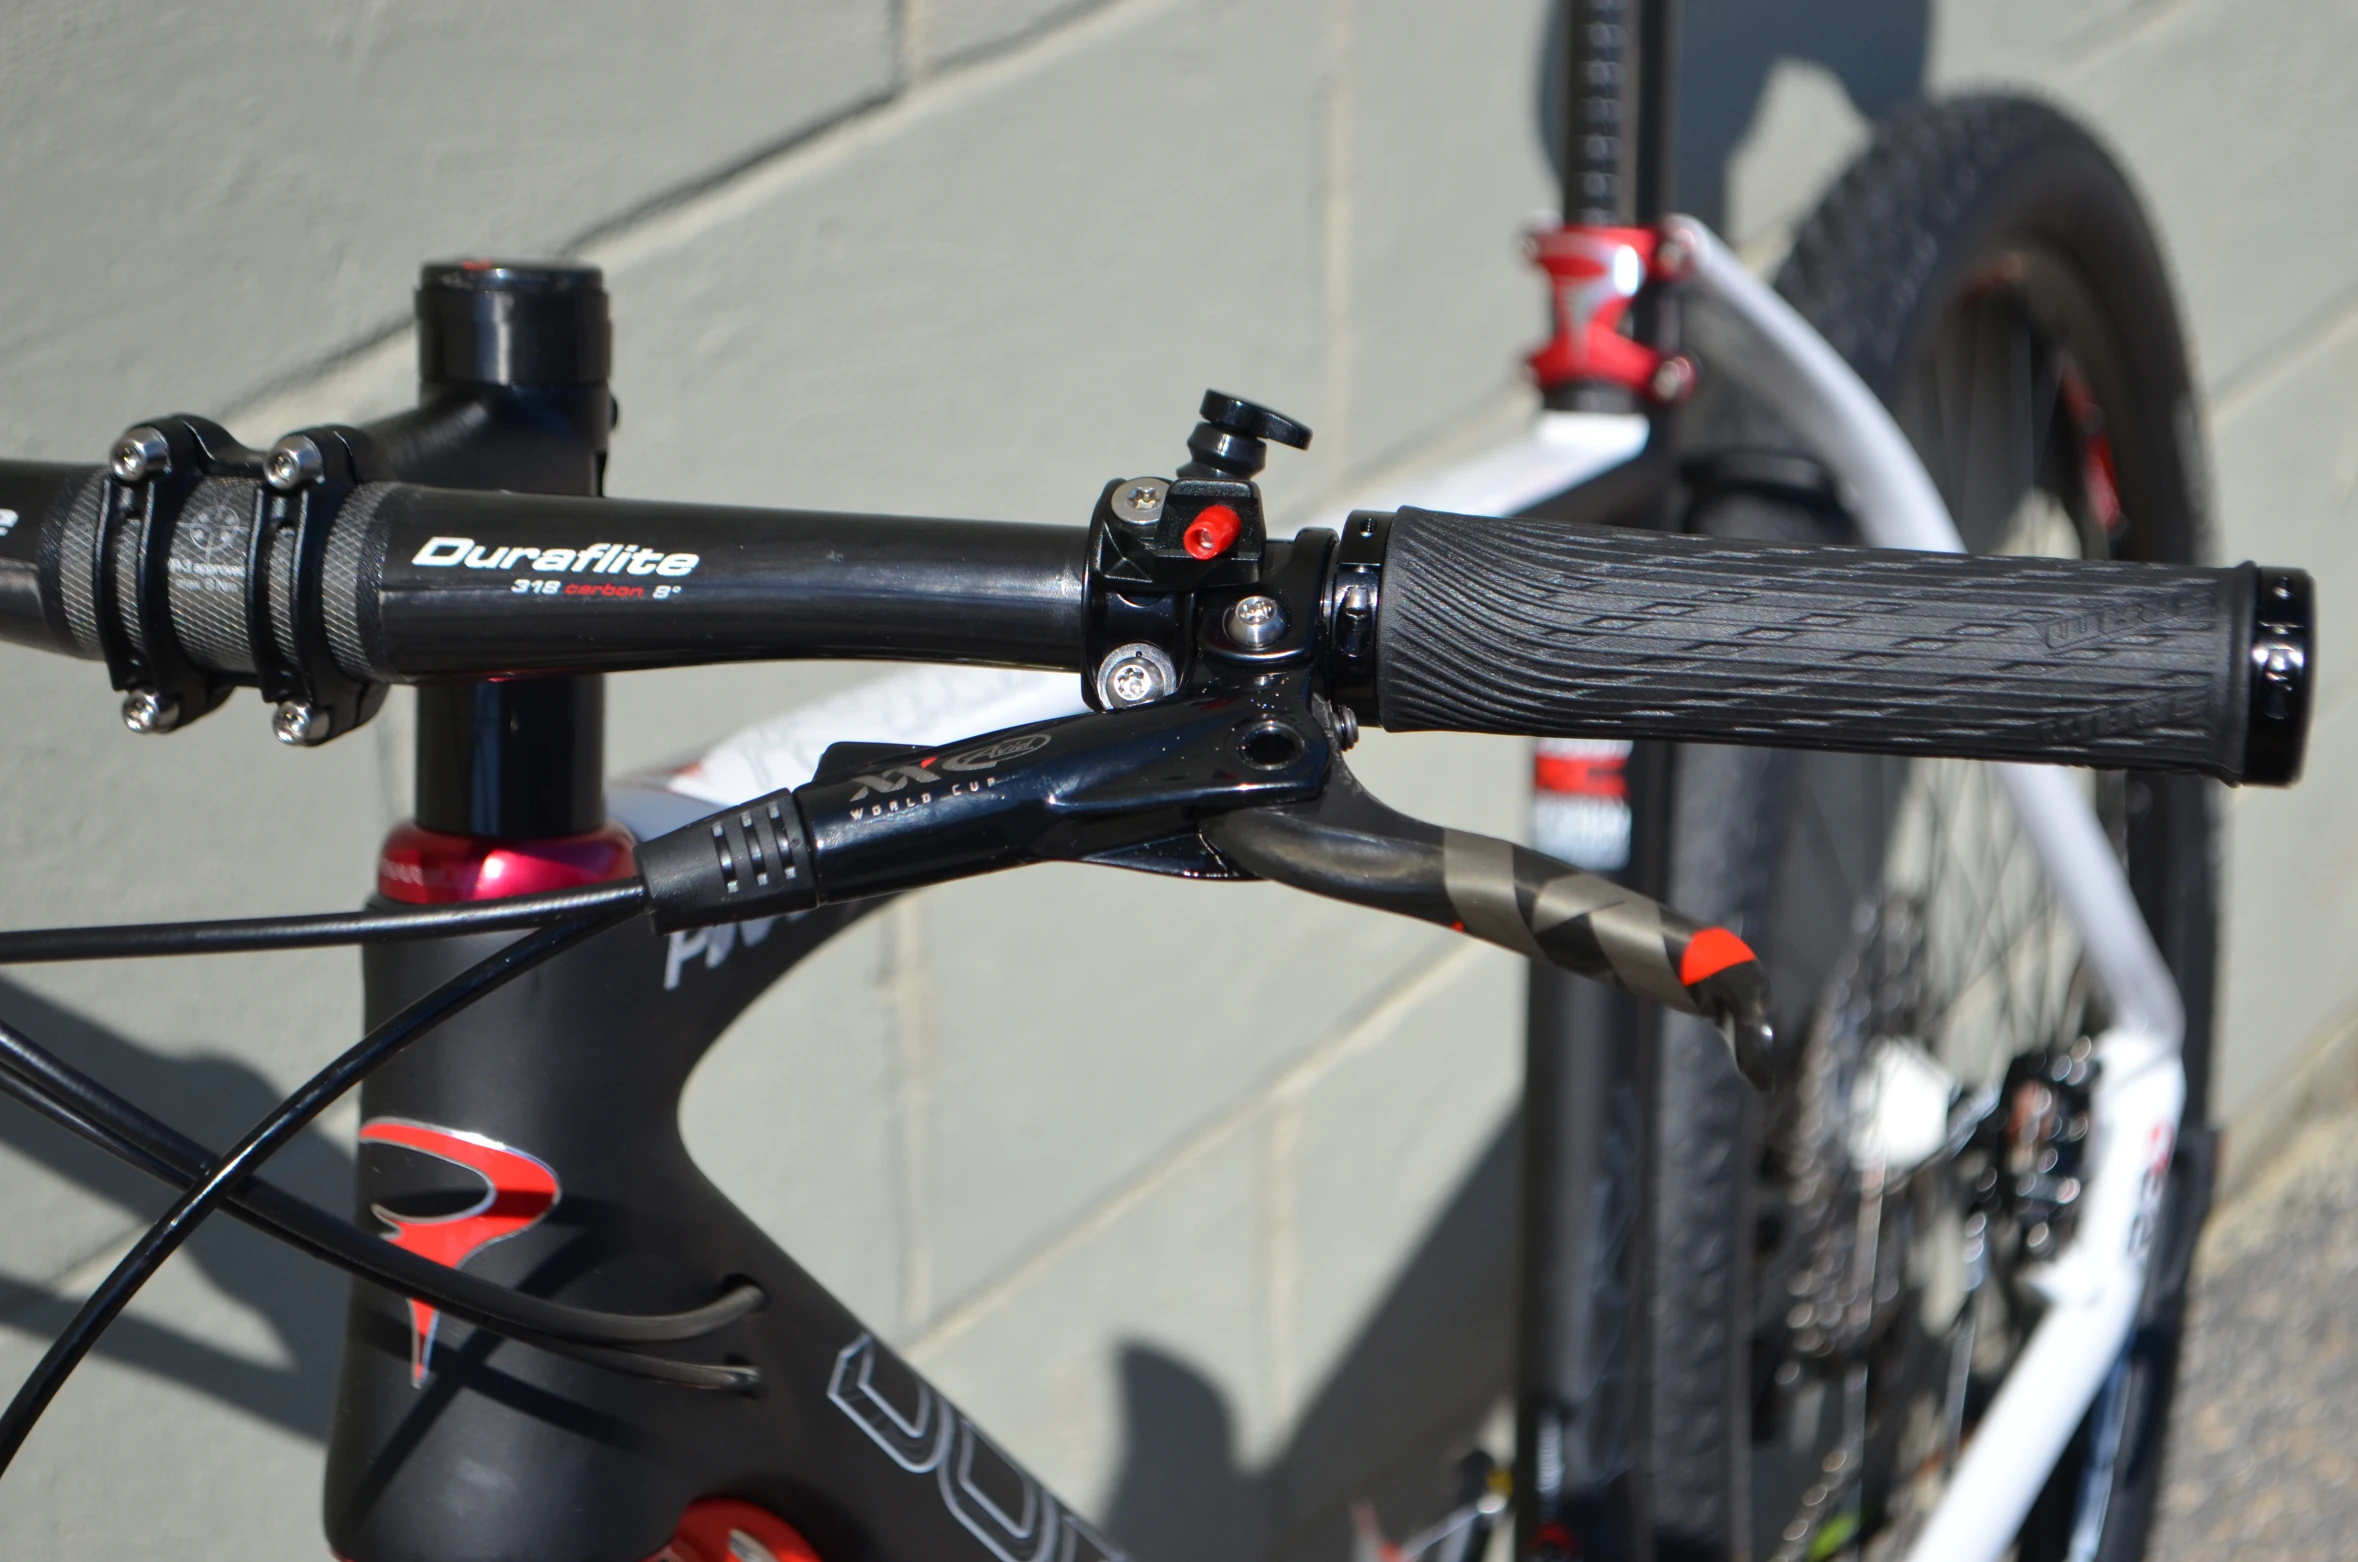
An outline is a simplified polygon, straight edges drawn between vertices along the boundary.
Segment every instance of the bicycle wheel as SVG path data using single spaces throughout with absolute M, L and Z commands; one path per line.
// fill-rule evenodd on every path
M 1693 747 L 1681 752 L 1672 814 L 1674 902 L 1736 923 L 1771 967 L 1786 1033 L 1807 1038 L 1801 1080 L 1753 1108 L 1714 1037 L 1689 1023 L 1666 1027 L 1658 1066 L 1651 1489 L 1661 1556 L 1805 1559 L 1900 1555 L 2036 1317 L 2024 1270 L 2069 1238 L 2094 1038 L 2104 1023 L 2074 936 L 1986 766 Z M 1971 549 L 2179 562 L 2201 557 L 2204 474 L 2179 329 L 2159 252 L 2122 175 L 2092 138 L 2053 110 L 2021 99 L 1982 97 L 1912 107 L 1887 121 L 1801 229 L 1777 285 L 1883 396 L 1925 459 Z M 2207 1199 L 2206 1087 L 2215 921 L 2210 787 L 2197 779 L 2084 775 L 2187 1002 L 2188 1124 L 2168 1205 L 2180 1238 L 2159 1240 L 2143 1329 L 2025 1525 L 2018 1556 L 2132 1558 L 2143 1550 L 2173 1376 L 2186 1251 Z M 1688 524 L 1714 532 L 1840 541 L 1846 523 L 1790 458 L 1735 456 L 1704 465 Z M 1894 1142 L 1892 1113 L 1860 1102 L 1946 1092 L 1932 1143 Z

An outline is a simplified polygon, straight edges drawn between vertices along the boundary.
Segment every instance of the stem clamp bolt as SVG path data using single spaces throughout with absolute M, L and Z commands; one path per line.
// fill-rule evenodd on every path
M 126 431 L 111 452 L 109 466 L 114 478 L 127 483 L 134 483 L 170 471 L 170 447 L 163 433 L 154 427 L 142 425 Z
M 122 705 L 122 716 L 126 728 L 134 733 L 147 734 L 169 732 L 178 724 L 181 708 L 178 700 L 149 689 L 134 689 L 127 693 Z
M 296 434 L 282 439 L 271 450 L 265 463 L 265 481 L 274 490 L 285 494 L 318 481 L 324 474 L 324 458 L 317 444 L 307 436 Z
M 304 702 L 290 700 L 278 703 L 273 716 L 273 731 L 279 742 L 294 747 L 311 747 L 325 741 L 329 735 L 328 724 L 314 707 Z

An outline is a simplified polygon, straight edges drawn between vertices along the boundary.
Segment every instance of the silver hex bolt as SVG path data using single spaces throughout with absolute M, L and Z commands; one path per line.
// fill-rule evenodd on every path
M 1095 677 L 1095 689 L 1104 708 L 1121 709 L 1152 703 L 1171 694 L 1177 688 L 1177 671 L 1171 659 L 1161 648 L 1145 642 L 1135 642 L 1117 648 L 1102 661 Z
M 1648 384 L 1649 392 L 1657 402 L 1672 405 L 1684 402 L 1695 391 L 1698 375 L 1694 360 L 1683 354 L 1675 354 L 1664 358 L 1655 368 Z
M 290 700 L 278 703 L 273 716 L 273 732 L 281 743 L 296 747 L 310 747 L 324 741 L 329 735 L 327 722 L 314 707 L 304 702 Z
M 1116 518 L 1134 524 L 1145 525 L 1159 521 L 1169 485 L 1161 479 L 1148 477 L 1133 480 L 1119 486 L 1115 495 L 1113 510 Z
M 1284 634 L 1287 624 L 1283 608 L 1274 597 L 1254 593 L 1240 598 L 1230 606 L 1223 624 L 1230 640 L 1246 649 L 1261 650 L 1275 644 Z
M 134 733 L 149 734 L 168 732 L 177 725 L 180 714 L 179 701 L 153 690 L 135 689 L 127 692 L 122 705 L 122 716 L 126 728 Z
M 741 1529 L 731 1529 L 727 1541 L 728 1556 L 731 1562 L 778 1562 L 772 1549 L 754 1536 Z
M 280 440 L 269 453 L 265 465 L 265 480 L 272 489 L 282 493 L 289 493 L 319 481 L 324 474 L 324 457 L 316 443 L 306 435 L 294 434 Z
M 163 433 L 154 427 L 142 425 L 129 429 L 120 437 L 111 454 L 109 464 L 113 476 L 127 483 L 140 482 L 151 476 L 170 471 L 170 447 Z

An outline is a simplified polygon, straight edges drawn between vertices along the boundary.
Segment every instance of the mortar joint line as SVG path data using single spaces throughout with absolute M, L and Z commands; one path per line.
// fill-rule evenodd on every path
M 1294 1104 L 1315 1080 L 1340 1062 L 1360 1052 L 1406 1012 L 1486 954 L 1485 947 L 1468 940 L 1409 971 L 1370 1006 L 1329 1033 L 1329 1037 L 1270 1081 L 1148 1162 L 1095 1203 L 1017 1259 L 994 1279 L 986 1280 L 931 1322 L 905 1353 L 914 1360 L 941 1348 L 972 1328 L 1054 1264 L 1110 1228 L 1120 1218 L 1235 1137 L 1273 1106 Z

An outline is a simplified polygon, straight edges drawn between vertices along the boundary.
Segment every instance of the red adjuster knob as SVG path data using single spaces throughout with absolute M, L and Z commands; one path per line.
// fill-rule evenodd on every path
M 1241 520 L 1236 510 L 1226 504 L 1212 504 L 1199 513 L 1183 534 L 1183 544 L 1189 555 L 1198 560 L 1209 560 L 1227 551 L 1236 542 L 1241 530 Z

